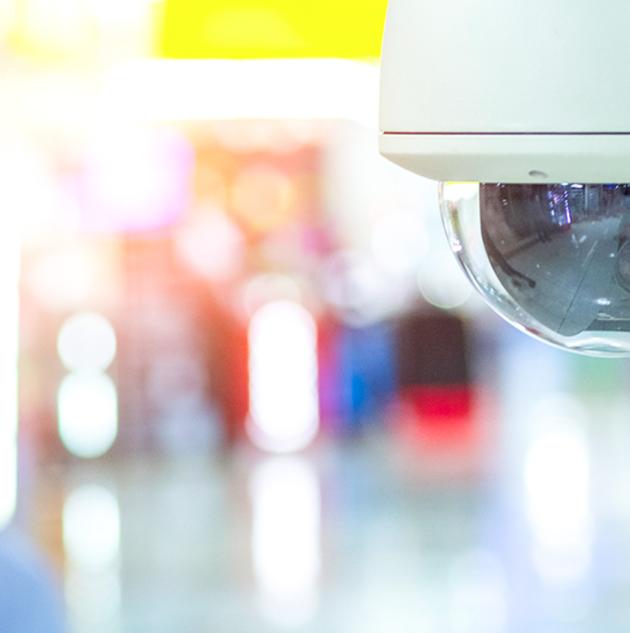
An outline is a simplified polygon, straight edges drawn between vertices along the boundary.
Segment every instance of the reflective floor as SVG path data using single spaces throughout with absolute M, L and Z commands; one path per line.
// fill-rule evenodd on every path
M 360 438 L 323 442 L 300 456 L 268 456 L 243 447 L 230 454 L 192 455 L 81 464 L 51 472 L 37 482 L 38 501 L 30 512 L 35 537 L 62 571 L 69 619 L 73 633 L 205 633 L 345 632 L 454 633 L 626 631 L 630 614 L 630 400 L 625 391 L 626 366 L 572 358 L 519 337 L 486 369 L 496 377 L 495 429 L 479 447 L 438 455 L 427 444 L 413 444 L 395 432 L 377 428 Z
M 228 462 L 211 465 L 207 460 L 193 459 L 73 473 L 79 483 L 68 482 L 63 511 L 63 538 L 67 556 L 65 571 L 67 601 L 75 631 L 311 631 L 390 631 L 444 630 L 446 624 L 460 630 L 499 630 L 507 618 L 507 581 L 499 553 L 492 551 L 494 502 L 487 483 L 464 482 L 434 488 L 415 479 L 411 465 L 398 463 L 392 450 L 375 437 L 357 446 L 316 451 L 311 457 L 264 457 L 242 454 Z M 468 626 L 471 607 L 476 615 Z

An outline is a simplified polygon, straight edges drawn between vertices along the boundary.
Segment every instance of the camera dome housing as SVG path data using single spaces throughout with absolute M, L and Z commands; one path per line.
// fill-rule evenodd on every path
M 475 287 L 496 311 L 519 328 L 547 342 L 578 352 L 602 355 L 624 355 L 630 353 L 630 185 L 539 185 L 447 183 L 440 188 L 443 221 L 451 247 Z
M 518 4 L 488 0 L 454 3 L 437 0 L 390 0 L 383 45 L 381 83 L 380 152 L 409 171 L 446 183 L 441 188 L 443 221 L 453 250 L 477 289 L 499 313 L 528 333 L 565 348 L 591 354 L 630 354 L 630 184 L 630 145 L 630 76 L 622 66 L 630 51 L 626 25 L 630 17 L 630 3 L 615 0 L 600 5 L 586 0 L 533 0 Z

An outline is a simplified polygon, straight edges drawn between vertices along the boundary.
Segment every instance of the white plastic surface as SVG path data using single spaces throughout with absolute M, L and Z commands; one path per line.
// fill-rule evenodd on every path
M 630 3 L 623 0 L 608 0 L 602 4 L 589 0 L 528 0 L 522 3 L 496 0 L 391 0 L 383 43 L 380 116 L 382 153 L 403 167 L 436 180 L 521 183 L 547 182 L 630 183 L 630 75 L 626 68 L 630 55 Z
M 418 134 L 396 135 L 385 134 L 380 137 L 380 151 L 394 162 L 411 171 L 439 181 L 498 182 L 511 183 L 557 183 L 566 182 L 589 183 L 630 183 L 630 135 L 422 135 Z
M 630 4 L 625 0 L 533 0 L 508 2 L 500 0 L 391 0 L 383 42 L 381 90 L 381 130 L 388 132 L 504 133 L 525 132 L 605 133 L 630 132 L 630 73 L 626 70 L 630 56 Z

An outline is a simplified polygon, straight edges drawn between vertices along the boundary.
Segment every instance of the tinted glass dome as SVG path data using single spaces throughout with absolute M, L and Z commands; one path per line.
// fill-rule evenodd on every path
M 494 309 L 516 326 L 545 341 L 575 351 L 598 355 L 630 355 L 630 185 L 568 184 L 538 185 L 447 183 L 441 186 L 441 203 L 444 222 L 451 246 L 472 282 Z

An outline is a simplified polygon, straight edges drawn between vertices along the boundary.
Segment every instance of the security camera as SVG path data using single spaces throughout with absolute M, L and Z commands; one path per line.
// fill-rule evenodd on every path
M 443 222 L 452 249 L 474 286 L 500 315 L 529 334 L 563 348 L 594 355 L 630 355 L 630 183 L 630 150 L 630 41 L 628 31 L 630 4 L 625 0 L 530 0 L 521 3 L 496 0 L 390 0 L 383 45 L 381 87 L 380 152 L 406 169 L 441 182 L 440 193 Z

